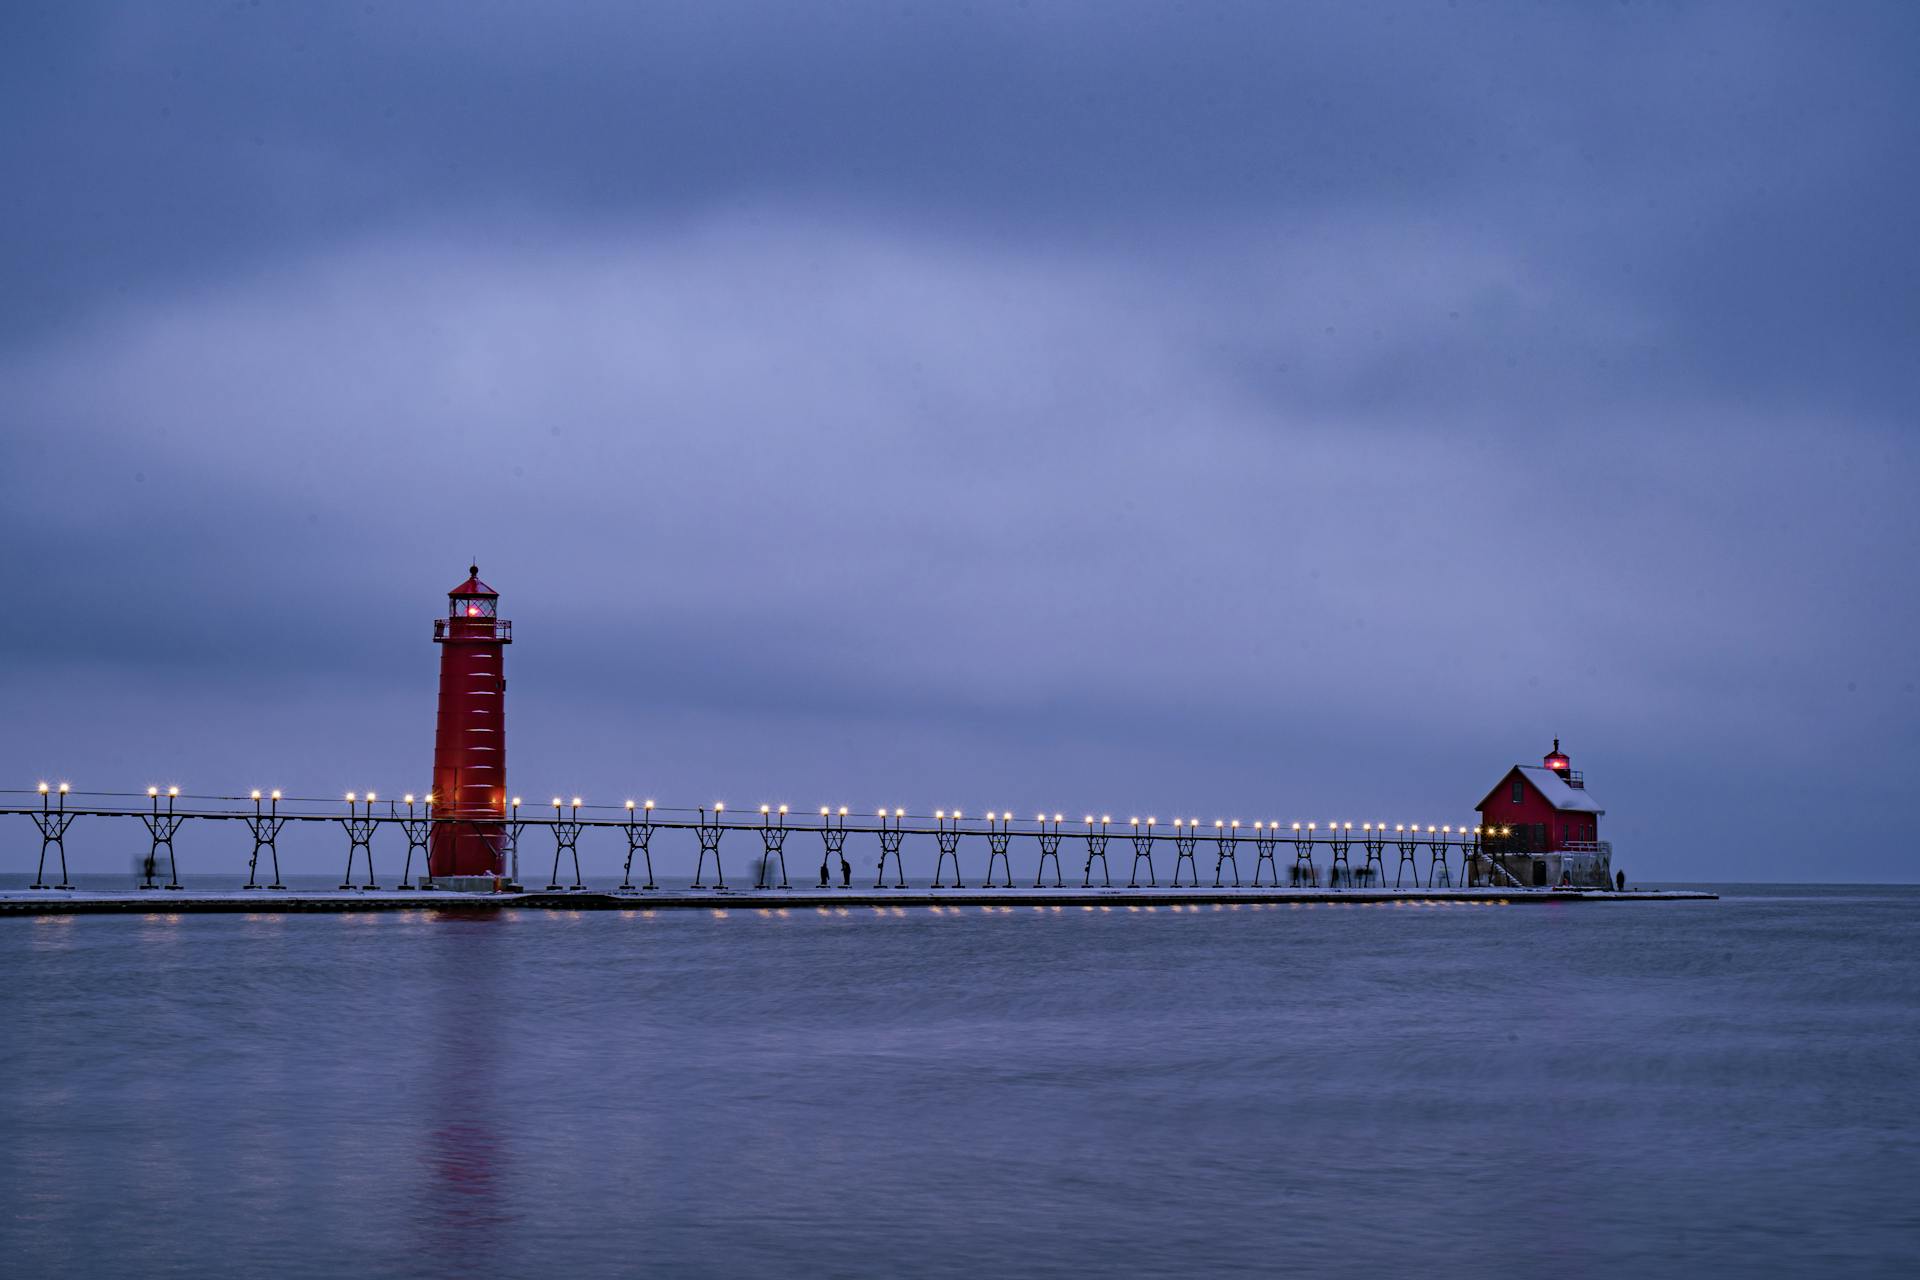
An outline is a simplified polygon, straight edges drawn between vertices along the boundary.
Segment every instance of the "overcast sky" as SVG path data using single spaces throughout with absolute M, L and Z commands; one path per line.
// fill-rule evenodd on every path
M 1913 880 L 1920 396 L 1920 9 L 1910 4 L 821 4 L 278 4 L 7 4 L 0 17 L 0 787 L 66 777 L 85 790 L 427 790 L 437 654 L 428 625 L 474 558 L 517 626 L 508 664 L 513 789 L 601 801 L 1040 809 L 1212 817 L 1461 821 L 1506 769 L 1562 741 L 1604 805 L 1618 863 L 1634 880 Z M 82 869 L 125 868 L 104 826 L 71 842 Z M 238 866 L 229 836 L 203 837 L 181 859 Z M 38 847 L 19 818 L 0 829 L 11 868 Z

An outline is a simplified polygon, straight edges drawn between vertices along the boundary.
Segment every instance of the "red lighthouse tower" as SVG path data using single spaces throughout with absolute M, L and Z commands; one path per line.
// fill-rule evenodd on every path
M 434 640 L 442 649 L 432 795 L 435 821 L 430 845 L 429 874 L 436 880 L 504 875 L 506 797 L 504 706 L 504 647 L 511 642 L 511 623 L 498 617 L 498 594 L 478 578 L 475 564 L 467 580 L 449 592 L 449 616 L 435 621 Z

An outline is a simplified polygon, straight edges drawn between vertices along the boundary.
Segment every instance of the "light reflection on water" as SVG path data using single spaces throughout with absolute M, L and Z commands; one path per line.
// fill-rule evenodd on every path
M 1531 1273 L 1899 1273 L 1913 1261 L 1920 1220 L 1910 1188 L 1920 1137 L 1911 1061 L 1920 1036 L 1919 892 L 1791 888 L 1703 903 L 1482 909 L 1429 901 L 1376 909 L 1029 911 L 966 909 L 273 914 L 0 919 L 1 1257 L 9 1274 L 374 1275 L 862 1274 Z

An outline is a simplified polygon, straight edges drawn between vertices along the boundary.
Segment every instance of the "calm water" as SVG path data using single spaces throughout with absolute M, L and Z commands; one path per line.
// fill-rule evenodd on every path
M 1920 889 L 1731 889 L 1720 903 L 1505 907 L 1310 907 L 1212 912 L 810 913 L 403 915 L 0 919 L 0 1268 L 10 1275 L 1043 1275 L 1268 1272 L 1608 1275 L 1911 1274 L 1920 1263 L 1920 950 Z

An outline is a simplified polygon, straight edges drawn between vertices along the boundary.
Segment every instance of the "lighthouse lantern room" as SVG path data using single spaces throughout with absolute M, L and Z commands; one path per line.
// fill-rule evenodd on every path
M 498 594 L 479 579 L 475 564 L 466 580 L 449 592 L 448 617 L 435 620 L 434 639 L 441 649 L 440 679 L 431 800 L 434 819 L 429 855 L 429 880 L 442 887 L 490 888 L 505 874 L 506 806 L 504 706 L 504 647 L 512 641 L 511 623 L 498 617 Z

